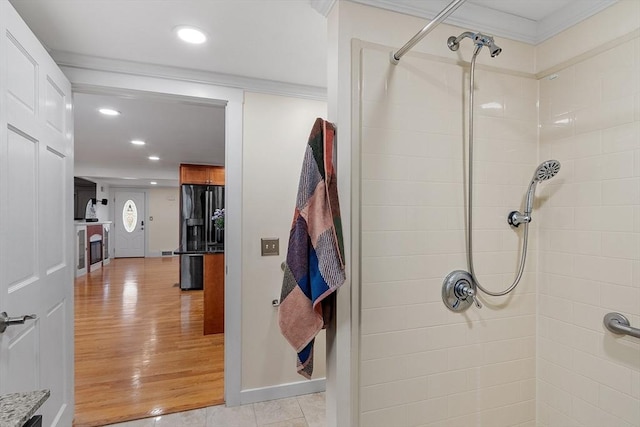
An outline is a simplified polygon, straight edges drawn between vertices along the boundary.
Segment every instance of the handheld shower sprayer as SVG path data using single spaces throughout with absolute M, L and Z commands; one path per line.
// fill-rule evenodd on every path
M 533 205 L 535 190 L 538 183 L 549 179 L 555 176 L 559 171 L 561 166 L 559 161 L 555 160 L 547 160 L 538 166 L 535 171 L 527 192 L 525 202 L 525 210 L 523 214 L 518 211 L 512 211 L 508 216 L 508 223 L 513 226 L 516 227 L 523 223 L 527 223 L 531 222 L 531 213 L 533 209 Z

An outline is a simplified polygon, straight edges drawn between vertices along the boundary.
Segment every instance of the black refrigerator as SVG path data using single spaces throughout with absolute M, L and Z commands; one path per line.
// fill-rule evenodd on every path
M 216 209 L 224 209 L 224 186 L 212 185 L 195 185 L 183 184 L 181 188 L 180 233 L 180 245 L 182 252 L 180 266 L 180 286 L 182 290 L 203 289 L 204 253 L 224 252 L 224 230 L 215 228 L 213 220 L 213 216 Z

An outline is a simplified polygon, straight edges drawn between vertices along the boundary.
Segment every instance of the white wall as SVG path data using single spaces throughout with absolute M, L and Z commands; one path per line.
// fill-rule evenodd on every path
M 308 381 L 296 373 L 296 353 L 281 335 L 278 324 L 277 310 L 271 306 L 271 301 L 280 297 L 283 274 L 280 265 L 285 259 L 304 152 L 310 131 L 316 117 L 326 117 L 327 107 L 325 102 L 246 92 L 244 104 L 243 168 L 243 233 L 242 268 L 243 272 L 242 293 L 242 387 L 244 391 L 295 382 Z M 324 331 L 316 340 L 313 378 L 323 378 L 325 374 L 325 355 Z M 263 257 L 260 253 L 260 237 L 275 237 L 280 239 L 280 255 Z
M 549 200 L 540 208 L 540 243 L 538 345 L 538 425 L 546 427 L 577 426 L 640 426 L 640 343 L 638 339 L 617 337 L 603 328 L 603 316 L 609 312 L 620 312 L 629 318 L 632 326 L 640 327 L 640 30 L 640 2 L 623 1 L 539 46 L 537 52 L 555 72 L 554 79 L 540 79 L 540 158 L 555 158 L 563 164 L 560 174 L 543 189 L 542 198 Z M 585 49 L 583 40 L 595 40 L 602 44 L 614 40 L 607 50 L 590 43 L 591 51 Z M 562 47 L 562 56 L 551 56 L 550 49 L 554 45 Z M 548 58 L 570 61 L 559 65 Z
M 148 210 L 147 215 L 149 219 L 147 223 L 148 241 L 148 251 L 150 256 L 161 256 L 161 251 L 174 251 L 179 245 L 179 188 L 152 188 L 147 190 L 148 198 Z

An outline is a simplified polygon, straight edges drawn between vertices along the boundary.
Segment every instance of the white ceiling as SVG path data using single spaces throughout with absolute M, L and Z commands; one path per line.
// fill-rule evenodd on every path
M 325 15 L 336 0 L 9 0 L 59 64 L 74 65 L 91 62 L 103 64 L 113 60 L 132 68 L 148 64 L 194 73 L 221 84 L 253 89 L 268 88 L 270 92 L 300 93 L 321 98 L 326 91 L 327 32 Z M 135 95 L 132 99 L 107 95 L 75 94 L 75 115 L 76 175 L 104 179 L 114 185 L 145 185 L 152 179 L 162 185 L 176 185 L 178 177 L 177 165 L 181 162 L 223 163 L 224 154 L 224 109 L 218 106 L 197 106 L 183 102 Z M 446 22 L 534 44 L 595 13 L 617 0 L 467 0 Z M 425 23 L 448 4 L 451 0 L 353 0 L 366 4 L 424 17 Z M 185 24 L 197 26 L 209 34 L 209 42 L 198 46 L 186 45 L 175 38 L 172 28 Z M 121 117 L 108 119 L 95 114 L 97 104 L 110 104 L 123 112 Z M 133 137 L 147 139 L 146 147 L 133 147 L 128 141 Z M 162 160 L 152 164 L 145 157 L 155 150 Z
M 177 173 L 180 163 L 203 163 L 224 166 L 225 110 L 224 105 L 210 105 L 192 102 L 184 99 L 134 94 L 120 96 L 97 94 L 75 93 L 74 102 L 75 175 L 100 180 L 114 186 L 129 186 L 148 187 L 153 180 L 160 186 L 178 186 Z M 120 112 L 120 116 L 106 116 L 98 112 L 98 108 L 111 108 Z M 146 144 L 142 146 L 130 144 L 131 139 L 145 140 Z M 157 156 L 161 159 L 157 161 L 149 160 L 148 156 Z

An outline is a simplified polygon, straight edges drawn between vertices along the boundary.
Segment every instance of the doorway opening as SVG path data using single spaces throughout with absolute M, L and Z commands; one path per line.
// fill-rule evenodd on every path
M 115 157 L 112 152 L 104 155 L 89 154 L 97 159 L 83 163 L 78 154 L 88 147 L 82 146 L 84 139 L 76 134 L 76 175 L 100 182 L 101 187 L 110 193 L 107 197 L 115 203 L 111 204 L 107 221 L 113 221 L 115 226 L 113 237 L 113 251 L 110 255 L 118 258 L 102 271 L 87 275 L 80 287 L 89 288 L 89 283 L 94 287 L 101 286 L 103 299 L 110 293 L 121 292 L 122 296 L 121 304 L 143 303 L 143 293 L 138 286 L 146 286 L 148 275 L 146 263 L 155 261 L 160 262 L 161 268 L 169 268 L 165 277 L 171 277 L 173 268 L 177 269 L 177 257 L 165 256 L 177 248 L 178 242 L 171 246 L 163 247 L 158 246 L 153 247 L 153 239 L 151 235 L 154 224 L 159 218 L 153 214 L 150 210 L 145 213 L 140 203 L 135 203 L 135 209 L 127 209 L 127 203 L 133 199 L 123 194 L 127 191 L 133 191 L 132 186 L 139 186 L 146 181 L 145 193 L 142 198 L 142 206 L 149 205 L 149 194 L 161 188 L 167 193 L 172 187 L 178 192 L 177 165 L 173 175 L 166 171 L 154 176 L 150 175 L 151 168 L 145 165 L 126 172 L 124 168 L 126 161 L 123 161 L 111 168 L 104 164 L 104 160 Z M 80 104 L 86 101 L 85 97 L 97 96 L 102 100 L 111 98 L 116 101 L 133 101 L 138 102 L 141 98 L 164 107 L 169 103 L 178 104 L 183 107 L 187 106 L 191 112 L 198 106 L 205 108 L 223 110 L 222 127 L 226 126 L 224 112 L 227 102 L 214 99 L 194 99 L 189 97 L 132 91 L 128 90 L 98 88 L 90 89 L 84 88 L 76 94 L 76 100 L 80 99 Z M 179 325 L 193 323 L 192 312 L 197 311 L 198 299 L 193 291 L 181 292 L 188 295 L 182 296 L 180 290 L 175 288 L 178 278 L 165 282 L 159 286 L 177 291 L 181 316 L 177 321 Z M 192 156 L 180 159 L 179 162 L 192 163 L 203 162 L 204 156 L 196 154 L 187 142 L 186 135 L 182 135 L 182 139 L 173 143 L 169 148 L 178 153 L 182 152 Z M 133 230 L 137 228 L 147 232 L 133 244 L 122 238 L 121 233 L 127 232 L 126 225 L 128 221 L 138 225 Z M 224 336 L 214 343 L 210 343 L 211 351 L 219 354 L 218 362 L 210 360 L 206 363 L 218 364 L 224 368 L 224 359 L 223 354 L 226 350 L 224 344 Z M 206 406 L 224 401 L 224 373 L 220 373 L 218 380 L 219 386 L 215 387 L 220 397 L 218 401 L 211 401 Z M 91 109 L 80 109 L 76 102 L 76 132 Z M 147 112 L 144 117 L 156 117 L 151 122 L 157 123 L 167 121 L 167 115 Z M 126 257 L 138 257 L 145 257 L 143 265 L 128 265 Z M 158 404 L 152 407 L 145 413 L 149 416 L 158 415 L 165 412 Z M 184 120 L 184 125 L 192 128 L 197 126 L 193 121 L 193 114 L 188 114 L 189 118 Z M 223 165 L 226 161 L 224 153 L 226 141 L 224 129 L 221 140 Z M 143 281 L 134 286 L 131 277 L 144 277 Z M 125 138 L 121 138 L 120 144 L 130 150 L 131 146 Z M 125 267 L 129 275 L 119 276 L 118 272 Z M 77 389 L 78 409 L 81 409 L 80 390 Z M 153 141 L 158 139 L 150 138 L 145 146 L 150 149 Z M 78 300 L 88 297 L 88 293 L 76 295 Z M 84 374 L 83 370 L 76 370 L 77 379 Z M 183 410 L 188 407 L 177 403 L 177 410 Z M 115 200 L 120 192 L 125 200 Z M 131 252 L 131 250 L 141 248 L 143 252 Z M 163 132 L 154 128 L 154 133 L 158 135 Z M 136 382 L 131 378 L 131 386 L 135 388 Z M 150 353 L 147 347 L 144 354 L 146 358 Z M 216 139 L 210 137 L 206 140 L 210 143 Z M 210 160 L 206 163 L 221 163 L 218 161 Z M 99 130 L 94 130 L 93 134 L 101 134 Z M 116 290 L 118 285 L 122 285 L 122 289 Z M 174 227 L 179 228 L 177 219 Z M 183 362 L 188 365 L 190 363 L 188 359 Z M 236 364 L 237 368 L 232 368 L 232 372 L 240 367 Z M 151 258 L 155 255 L 161 255 L 156 258 Z M 81 314 L 79 309 L 76 318 Z M 127 317 L 120 309 L 122 316 Z M 166 195 L 165 200 L 172 197 Z M 159 266 L 153 265 L 154 270 Z M 165 156 L 164 163 L 168 162 Z M 232 278 L 228 276 L 226 281 Z M 238 335 L 236 341 L 240 341 Z M 200 352 L 208 352 L 201 349 Z M 119 421 L 125 420 L 121 417 Z M 237 388 L 239 392 L 239 382 Z

